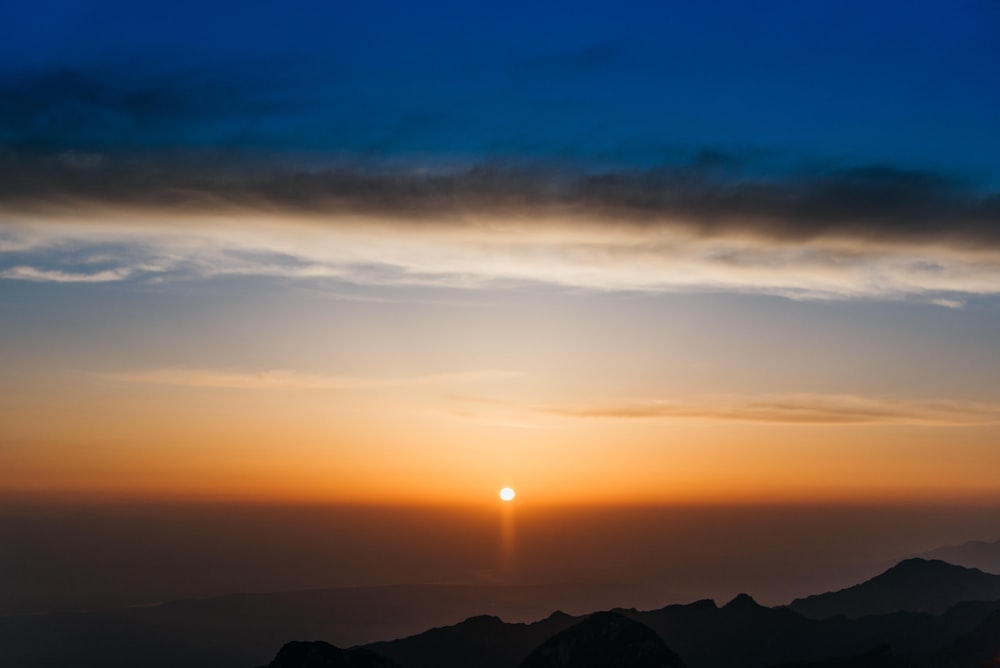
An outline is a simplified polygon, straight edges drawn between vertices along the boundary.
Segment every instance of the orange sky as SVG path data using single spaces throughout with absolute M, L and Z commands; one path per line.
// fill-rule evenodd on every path
M 518 490 L 517 504 L 772 501 L 1000 501 L 1000 453 L 993 447 L 998 429 L 954 410 L 935 423 L 922 424 L 899 406 L 868 424 L 855 416 L 857 405 L 840 418 L 825 404 L 815 423 L 781 422 L 782 414 L 731 418 L 712 401 L 687 399 L 686 412 L 697 404 L 701 414 L 692 417 L 650 414 L 636 416 L 558 414 L 545 407 L 467 398 L 470 392 L 514 394 L 513 389 L 527 382 L 524 377 L 455 379 L 359 389 L 188 387 L 78 375 L 62 377 L 57 390 L 41 383 L 4 402 L 5 437 L 11 444 L 0 455 L 0 485 L 5 493 L 122 495 L 128 497 L 384 503 L 481 503 L 493 500 L 499 487 L 509 484 Z M 820 402 L 814 395 L 789 399 L 795 416 Z
M 60 213 L 19 214 L 6 246 L 77 266 L 74 270 L 9 269 L 0 279 L 4 324 L 0 386 L 0 495 L 83 496 L 423 504 L 488 502 L 504 484 L 518 489 L 518 503 L 827 502 L 1000 502 L 1000 384 L 1000 318 L 994 297 L 980 294 L 994 271 L 977 249 L 959 245 L 819 237 L 799 245 L 741 229 L 699 236 L 683 225 L 645 226 L 545 214 L 532 224 L 522 216 L 436 224 L 356 217 L 265 217 L 235 210 L 168 223 L 165 211 L 82 209 L 79 218 Z M 924 272 L 933 259 L 951 279 Z M 121 260 L 120 270 L 91 270 Z

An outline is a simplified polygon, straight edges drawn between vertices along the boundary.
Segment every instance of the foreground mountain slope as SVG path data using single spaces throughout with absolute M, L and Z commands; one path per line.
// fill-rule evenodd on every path
M 880 645 L 867 652 L 849 656 L 839 656 L 817 661 L 799 661 L 781 664 L 769 668 L 913 668 L 911 664 L 904 662 L 894 655 L 888 645 Z
M 929 653 L 902 657 L 894 655 L 889 645 L 883 645 L 863 654 L 834 658 L 818 661 L 785 663 L 771 668 L 992 668 L 1000 667 L 1000 610 L 997 610 L 972 631 L 962 634 L 944 647 Z
M 1000 667 L 1000 610 L 994 612 L 973 630 L 958 637 L 951 643 L 940 650 L 918 658 L 916 665 L 920 668 L 979 668 Z
M 361 648 L 343 649 L 322 641 L 295 641 L 284 644 L 267 668 L 400 668 L 397 664 L 369 650 Z
M 884 573 L 864 582 L 838 591 L 797 599 L 788 606 L 802 615 L 816 619 L 824 619 L 842 615 L 853 618 L 907 611 L 941 614 L 959 602 L 1000 600 L 1000 576 L 935 560 L 906 559 Z
M 519 668 L 682 668 L 684 664 L 677 655 L 666 646 L 661 638 L 650 628 L 615 612 L 597 612 L 557 634 L 538 647 L 520 664 Z
M 470 618 L 456 625 L 431 629 L 418 635 L 392 641 L 373 643 L 368 648 L 399 663 L 407 668 L 440 668 L 453 667 L 476 668 L 514 668 L 534 649 L 550 638 L 575 624 L 579 619 L 557 611 L 545 619 L 530 624 L 506 623 L 497 617 L 484 615 Z

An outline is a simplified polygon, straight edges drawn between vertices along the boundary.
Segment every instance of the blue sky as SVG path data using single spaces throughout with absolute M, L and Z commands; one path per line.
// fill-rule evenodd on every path
M 1000 107 L 1000 50 L 995 39 L 1000 22 L 998 3 L 982 0 L 956 2 L 830 2 L 418 3 L 298 3 L 291 9 L 268 3 L 172 3 L 78 2 L 10 3 L 4 8 L 0 79 L 6 98 L 0 109 L 5 144 L 62 149 L 216 147 L 316 153 L 365 159 L 480 162 L 485 160 L 564 161 L 596 169 L 710 164 L 752 174 L 826 170 L 873 164 L 935 172 L 993 188 L 999 179 L 992 150 L 1000 141 L 994 110 Z
M 363 501 L 468 500 L 518 480 L 518 498 L 580 499 L 593 488 L 606 500 L 921 499 L 996 503 L 1000 406 L 1000 122 L 1000 2 L 965 0 L 952 2 L 463 3 L 7 2 L 0 10 L 0 356 L 7 373 L 0 380 L 0 493 L 192 494 Z

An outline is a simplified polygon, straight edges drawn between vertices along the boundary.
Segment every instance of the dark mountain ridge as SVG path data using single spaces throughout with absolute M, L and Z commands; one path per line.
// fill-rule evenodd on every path
M 373 643 L 366 647 L 409 668 L 439 668 L 443 666 L 476 666 L 480 668 L 509 668 L 517 665 L 534 649 L 550 638 L 578 622 L 579 618 L 557 611 L 545 619 L 532 623 L 506 623 L 496 616 L 483 615 L 470 618 L 456 625 L 434 628 L 409 638 Z
M 834 606 L 835 615 L 819 619 L 805 616 L 792 607 L 764 607 L 743 593 L 720 607 L 711 599 L 647 610 L 616 608 L 609 612 L 648 628 L 690 668 L 765 668 L 779 664 L 857 667 L 883 664 L 911 668 L 980 668 L 1000 655 L 1000 594 L 993 601 L 967 600 L 938 613 L 908 611 L 907 606 L 940 609 L 951 597 L 985 598 L 996 576 L 939 562 L 908 560 L 856 587 L 803 600 L 858 604 L 899 605 L 887 614 L 850 617 Z M 245 668 L 263 663 L 291 638 L 333 640 L 354 624 L 368 630 L 395 620 L 429 624 L 435 615 L 420 616 L 417 608 L 395 608 L 387 617 L 377 613 L 393 600 L 395 589 L 371 590 L 389 596 L 377 606 L 363 605 L 353 591 L 234 596 L 201 601 L 191 600 L 138 609 L 0 618 L 0 664 L 6 668 L 124 668 L 139 665 L 149 668 Z M 585 619 L 558 612 L 532 623 L 508 623 L 493 615 L 477 615 L 457 624 L 436 627 L 413 635 L 344 650 L 322 643 L 287 651 L 284 660 L 320 661 L 320 665 L 364 665 L 373 661 L 393 662 L 404 668 L 515 668 L 545 643 Z M 428 597 L 426 611 L 444 615 L 463 605 L 471 591 L 429 587 L 404 592 Z M 497 589 L 484 589 L 491 597 L 479 609 L 496 609 Z M 436 594 L 458 593 L 456 601 L 432 599 Z
M 410 668 L 419 665 L 432 665 L 442 668 L 475 668 L 498 665 L 514 668 L 681 668 L 746 666 L 752 668 L 987 668 L 1000 666 L 1000 602 L 961 604 L 940 618 L 922 613 L 901 613 L 858 620 L 805 620 L 806 628 L 834 630 L 875 624 L 867 630 L 877 638 L 887 629 L 896 628 L 897 637 L 864 650 L 851 649 L 849 641 L 827 647 L 804 647 L 817 639 L 815 633 L 805 639 L 794 634 L 804 627 L 791 628 L 773 622 L 797 618 L 793 612 L 759 606 L 745 594 L 719 609 L 710 601 L 642 613 L 634 610 L 597 612 L 579 619 L 557 613 L 545 621 L 569 625 L 538 645 L 519 663 L 492 654 L 497 645 L 478 644 L 484 633 L 496 640 L 514 640 L 520 651 L 530 643 L 526 629 L 542 630 L 540 625 L 507 624 L 492 616 L 477 616 L 453 627 L 434 629 L 419 636 L 423 645 L 408 663 L 397 663 L 369 648 L 340 649 L 321 642 L 288 642 L 268 668 Z M 742 623 L 757 617 L 757 625 L 713 638 L 721 651 L 715 656 L 704 655 L 687 662 L 667 646 L 662 636 L 650 627 L 635 620 L 633 616 L 682 611 L 698 614 L 738 615 L 731 621 Z M 937 620 L 941 622 L 937 642 L 940 646 L 932 651 L 914 652 L 904 639 L 918 636 Z M 751 651 L 733 644 L 741 635 L 743 640 L 763 630 L 769 630 Z M 972 618 L 978 620 L 971 628 L 944 642 L 941 635 L 969 623 Z M 447 646 L 433 643 L 458 639 L 463 650 L 451 654 Z M 408 638 L 383 645 L 406 648 Z M 790 654 L 798 658 L 777 661 L 767 660 Z M 853 639 L 862 644 L 871 640 L 862 634 Z M 727 629 L 712 625 L 706 633 Z M 825 658 L 807 658 L 818 653 Z M 781 618 L 771 612 L 784 612 Z
M 267 668 L 400 668 L 397 664 L 371 651 L 362 648 L 342 649 L 322 641 L 295 641 L 284 644 Z
M 946 562 L 971 568 L 977 568 L 986 572 L 996 574 L 1000 573 L 1000 540 L 994 542 L 980 541 L 970 541 L 957 545 L 946 546 L 934 549 L 919 556 L 925 559 L 941 560 Z
M 719 608 L 712 600 L 672 605 L 656 610 L 617 609 L 610 611 L 651 629 L 690 668 L 762 668 L 773 665 L 828 661 L 832 657 L 849 657 L 843 661 L 862 661 L 877 665 L 903 657 L 916 657 L 942 650 L 961 635 L 973 632 L 993 614 L 1000 613 L 1000 602 L 970 602 L 957 605 L 942 615 L 906 612 L 852 619 L 843 616 L 821 620 L 807 618 L 786 607 L 767 608 L 743 593 Z M 508 624 L 495 617 L 474 617 L 455 626 L 432 629 L 421 635 L 366 646 L 408 668 L 514 668 L 538 646 L 551 637 L 545 633 L 564 631 L 582 620 L 558 613 L 535 624 Z M 871 650 L 881 646 L 889 652 L 875 653 Z
M 684 663 L 663 641 L 652 629 L 616 612 L 596 612 L 550 638 L 529 654 L 518 668 L 684 668 Z
M 794 600 L 788 607 L 804 616 L 816 619 L 823 619 L 842 615 L 852 618 L 906 611 L 942 614 L 954 605 L 966 601 L 1000 600 L 1000 576 L 936 560 L 914 558 L 903 561 L 883 573 L 864 582 L 841 590 Z

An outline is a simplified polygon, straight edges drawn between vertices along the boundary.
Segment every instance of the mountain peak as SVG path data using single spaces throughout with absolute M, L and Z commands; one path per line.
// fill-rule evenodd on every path
M 744 593 L 740 593 L 729 602 L 723 606 L 722 610 L 746 611 L 759 609 L 763 607 L 759 604 L 748 594 Z
M 860 584 L 837 591 L 794 600 L 789 607 L 806 617 L 827 618 L 842 614 L 853 618 L 900 611 L 923 612 L 938 614 L 963 601 L 1000 600 L 1000 576 L 938 560 L 911 558 L 902 561 L 884 572 Z
M 967 567 L 973 567 L 989 573 L 1000 573 L 1000 540 L 994 541 L 973 540 L 959 545 L 954 545 L 937 548 L 921 555 L 926 559 L 939 559 L 946 562 Z
M 942 560 L 913 557 L 901 561 L 886 571 L 880 577 L 884 577 L 893 574 L 937 574 L 971 572 L 984 573 L 978 569 L 966 567 L 950 563 Z
M 483 614 L 470 617 L 462 622 L 463 625 L 488 626 L 501 625 L 504 623 L 500 617 L 493 615 Z
M 610 612 L 596 612 L 576 624 L 550 638 L 535 650 L 520 664 L 520 668 L 678 668 L 684 665 L 677 655 L 667 647 L 657 633 L 643 624 L 618 613 Z
M 398 664 L 366 648 L 342 649 L 322 641 L 294 641 L 285 644 L 267 668 L 399 668 Z

